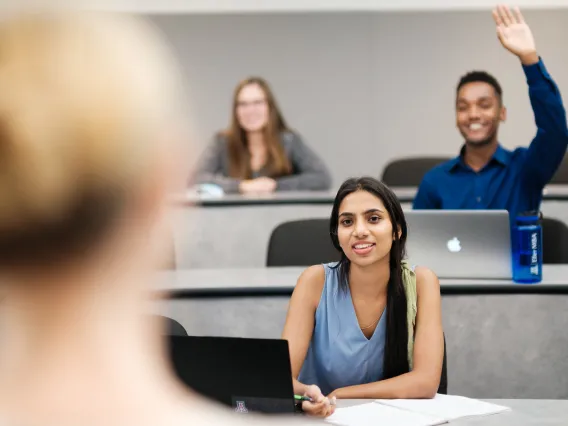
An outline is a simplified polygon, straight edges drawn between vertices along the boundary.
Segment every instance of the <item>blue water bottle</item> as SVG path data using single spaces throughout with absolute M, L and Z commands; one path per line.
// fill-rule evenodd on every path
M 539 212 L 526 212 L 517 216 L 512 231 L 513 281 L 520 283 L 539 283 L 542 279 L 542 266 L 543 262 L 542 235 L 541 217 Z

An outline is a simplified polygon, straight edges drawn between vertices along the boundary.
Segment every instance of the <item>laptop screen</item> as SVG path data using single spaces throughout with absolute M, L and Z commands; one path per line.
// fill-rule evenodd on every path
M 179 379 L 189 387 L 201 394 L 231 407 L 237 412 L 294 413 L 293 387 L 288 345 L 288 341 L 277 339 L 259 339 L 218 337 L 170 336 L 170 354 L 174 369 Z

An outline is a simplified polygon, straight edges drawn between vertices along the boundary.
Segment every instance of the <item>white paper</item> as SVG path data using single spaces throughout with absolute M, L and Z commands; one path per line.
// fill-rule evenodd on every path
M 343 408 L 337 408 L 334 414 L 325 419 L 326 422 L 341 426 L 370 426 L 385 425 L 408 426 L 433 426 L 445 423 L 445 420 L 431 416 L 404 410 L 384 405 L 374 402 Z
M 510 410 L 510 408 L 474 399 L 458 396 L 437 394 L 434 399 L 414 399 L 376 400 L 381 404 L 399 408 L 413 412 L 429 415 L 444 419 L 450 421 L 466 417 L 491 415 Z

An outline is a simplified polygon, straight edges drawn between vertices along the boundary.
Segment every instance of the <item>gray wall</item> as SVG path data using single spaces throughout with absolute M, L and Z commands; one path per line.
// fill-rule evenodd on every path
M 509 121 L 502 127 L 501 138 L 505 146 L 527 145 L 536 133 L 523 73 L 517 60 L 500 46 L 490 14 L 485 12 L 374 13 L 331 13 L 223 15 L 156 15 L 151 17 L 164 32 L 180 56 L 188 80 L 198 152 L 209 141 L 213 132 L 227 125 L 233 88 L 238 80 L 250 74 L 258 74 L 268 79 L 289 122 L 325 160 L 332 170 L 336 186 L 348 175 L 370 174 L 378 175 L 389 160 L 405 155 L 455 155 L 462 141 L 454 126 L 454 89 L 460 76 L 471 69 L 487 69 L 501 81 L 509 111 Z M 563 91 L 568 93 L 568 49 L 564 48 L 568 35 L 568 10 L 549 11 L 527 11 L 525 15 L 535 34 L 538 49 L 551 73 Z

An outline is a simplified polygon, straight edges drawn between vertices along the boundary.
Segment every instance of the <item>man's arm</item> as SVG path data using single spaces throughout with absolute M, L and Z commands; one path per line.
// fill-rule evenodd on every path
M 568 128 L 566 120 L 566 114 L 560 93 L 558 88 L 546 70 L 537 53 L 533 35 L 518 8 L 513 12 L 507 7 L 501 6 L 493 11 L 493 16 L 497 26 L 498 37 L 504 47 L 519 58 L 522 64 L 529 88 L 529 94 L 537 128 L 537 133 L 529 148 L 524 170 L 526 182 L 542 187 L 550 181 L 562 161 L 568 145 Z
M 527 183 L 532 182 L 540 187 L 544 187 L 552 178 L 563 160 L 568 144 L 568 128 L 566 120 L 566 114 L 560 93 L 556 85 L 548 74 L 541 60 L 535 64 L 527 66 L 523 66 L 529 87 L 529 94 L 537 128 L 537 133 L 529 147 L 525 165 L 525 170 Z

